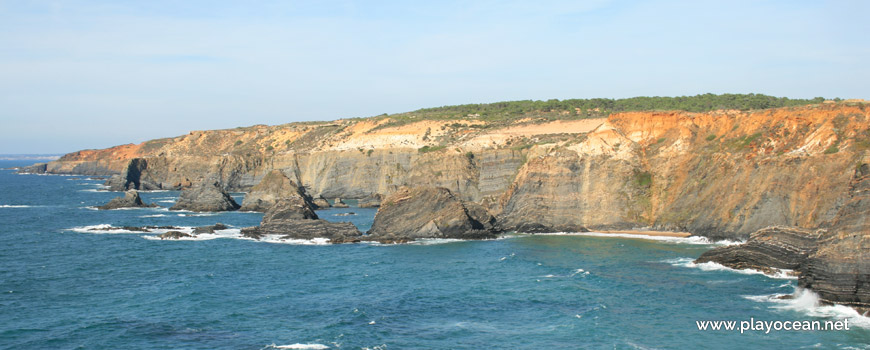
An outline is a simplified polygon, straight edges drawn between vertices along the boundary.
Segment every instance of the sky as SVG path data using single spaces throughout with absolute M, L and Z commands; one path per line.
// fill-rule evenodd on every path
M 870 98 L 870 26 L 868 1 L 605 1 L 282 1 L 12 1 L 0 0 L 0 153 L 63 153 L 181 135 L 193 130 L 370 116 L 447 105 L 535 99 L 696 95 L 702 93 L 757 93 L 794 98 Z

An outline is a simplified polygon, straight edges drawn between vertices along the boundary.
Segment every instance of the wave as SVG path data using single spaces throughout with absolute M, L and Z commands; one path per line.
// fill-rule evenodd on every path
M 0 205 L 0 208 L 31 208 L 36 206 L 26 205 Z
M 299 349 L 320 350 L 329 349 L 329 347 L 325 345 L 321 344 L 313 343 L 305 343 L 307 344 L 298 343 L 287 345 L 276 345 L 274 344 L 268 345 L 263 349 Z
M 696 263 L 690 258 L 677 258 L 665 260 L 663 262 L 676 266 L 692 268 L 697 268 L 703 271 L 726 271 L 749 275 L 763 275 L 770 278 L 779 279 L 795 280 L 798 278 L 792 274 L 793 270 L 781 269 L 778 273 L 771 275 L 758 270 L 750 269 L 734 269 L 714 262 Z
M 826 305 L 821 303 L 819 297 L 815 292 L 803 288 L 795 287 L 791 298 L 781 298 L 790 294 L 775 294 L 751 296 L 742 296 L 746 299 L 758 302 L 771 303 L 771 308 L 778 310 L 792 311 L 802 313 L 808 316 L 836 320 L 848 319 L 850 326 L 853 325 L 870 330 L 870 317 L 862 315 L 857 311 L 850 307 L 842 305 Z
M 103 234 L 135 234 L 150 235 L 161 234 L 170 231 L 179 231 L 187 233 L 191 233 L 193 231 L 193 227 L 185 226 L 177 226 L 177 228 L 169 229 L 148 229 L 148 231 L 128 230 L 121 227 L 117 227 L 110 224 L 98 224 L 96 225 L 92 225 L 82 226 L 65 229 L 66 231 L 70 231 L 82 233 Z
M 177 201 L 175 200 L 160 200 L 156 202 L 163 203 L 174 203 Z
M 166 215 L 164 214 L 154 214 L 152 215 L 144 215 L 139 217 L 142 218 L 151 218 L 162 217 L 166 217 Z
M 695 244 L 700 245 L 731 245 L 740 244 L 744 242 L 727 240 L 713 241 L 705 237 L 697 236 L 680 237 L 666 236 L 657 236 L 640 234 L 624 233 L 581 232 L 555 232 L 553 233 L 520 234 L 523 235 L 535 235 L 558 236 L 586 236 L 597 237 L 620 238 L 651 240 L 669 243 Z

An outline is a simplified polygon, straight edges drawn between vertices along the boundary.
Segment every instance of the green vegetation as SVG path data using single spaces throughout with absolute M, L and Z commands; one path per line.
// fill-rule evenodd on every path
M 369 149 L 366 153 L 367 156 L 371 156 L 371 155 L 374 151 L 373 149 Z
M 424 146 L 418 149 L 419 154 L 420 153 L 425 153 L 437 151 L 443 149 L 447 147 L 445 146 Z
M 241 145 L 243 142 L 241 140 L 237 140 L 234 145 L 237 146 Z
M 715 140 L 717 136 L 715 134 L 711 134 L 706 137 L 706 141 L 711 141 Z
M 763 134 L 760 131 L 751 135 L 746 135 L 736 138 L 729 140 L 726 145 L 730 148 L 737 150 L 743 149 L 748 147 Z
M 266 147 L 266 151 L 273 151 L 274 149 L 275 148 L 271 145 L 270 145 Z
M 506 122 L 528 117 L 541 118 L 548 120 L 606 117 L 613 113 L 633 111 L 678 110 L 692 112 L 703 112 L 722 109 L 753 110 L 823 103 L 824 98 L 818 97 L 811 99 L 793 99 L 756 94 L 725 94 L 717 95 L 708 93 L 694 96 L 664 97 L 637 97 L 621 99 L 610 99 L 604 98 L 559 100 L 553 99 L 545 101 L 533 100 L 512 101 L 483 104 L 470 104 L 419 109 L 415 111 L 390 115 L 382 114 L 374 118 L 389 118 L 393 120 L 380 126 L 374 130 L 400 125 L 419 120 L 445 120 L 476 119 L 490 123 Z M 492 125 L 480 125 L 472 127 L 486 128 Z
M 839 147 L 838 147 L 840 143 L 839 141 L 840 140 L 836 141 L 827 148 L 824 152 L 824 154 L 833 154 L 839 152 Z
M 469 160 L 470 161 L 474 159 L 474 153 L 470 151 L 468 151 L 465 155 Z
M 646 171 L 642 172 L 635 172 L 634 175 L 634 180 L 637 185 L 641 187 L 650 187 L 652 183 L 652 176 L 650 172 Z
M 658 144 L 662 143 L 666 141 L 666 138 L 659 138 L 656 143 L 657 144 Z

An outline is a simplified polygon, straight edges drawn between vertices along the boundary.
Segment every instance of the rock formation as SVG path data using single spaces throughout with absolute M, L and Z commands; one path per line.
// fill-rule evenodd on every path
M 309 206 L 313 207 L 313 205 L 299 186 L 279 170 L 272 170 L 256 185 L 246 194 L 241 206 L 240 210 L 247 211 L 254 211 L 267 212 L 279 199 L 296 198 L 304 201 L 309 202 Z
M 350 206 L 343 202 L 341 198 L 336 198 L 333 203 L 332 206 L 332 207 L 339 208 L 347 208 Z
M 331 204 L 326 199 L 321 196 L 317 196 L 319 197 L 312 199 L 312 205 L 313 203 L 315 209 L 323 209 L 330 208 Z
M 734 269 L 754 269 L 770 274 L 776 274 L 782 269 L 798 271 L 805 262 L 808 256 L 816 250 L 819 237 L 823 230 L 818 231 L 789 227 L 770 227 L 758 231 L 752 234 L 747 242 L 743 244 L 719 247 L 704 253 L 695 261 L 698 263 L 715 262 Z
M 266 212 L 260 226 L 244 228 L 241 231 L 244 236 L 260 240 L 264 235 L 279 235 L 283 239 L 303 239 L 326 238 L 335 243 L 353 242 L 358 241 L 361 234 L 353 224 L 348 222 L 335 223 L 319 219 L 313 210 L 309 203 L 298 198 L 279 199 L 275 205 Z
M 200 212 L 206 212 L 229 211 L 236 210 L 240 207 L 229 194 L 222 190 L 217 182 L 209 181 L 204 181 L 188 189 L 183 190 L 175 204 L 169 210 L 186 210 Z
M 187 238 L 192 237 L 191 235 L 180 231 L 168 231 L 158 236 L 161 240 L 166 239 L 174 239 Z
M 143 172 L 147 167 L 147 160 L 140 158 L 133 158 L 129 163 L 123 172 L 119 175 L 115 175 L 105 182 L 105 185 L 108 186 L 110 191 L 123 191 L 132 189 L 141 190 L 156 190 L 161 189 L 160 185 L 153 182 L 143 176 Z
M 497 232 L 494 226 L 495 220 L 484 208 L 476 204 L 463 201 L 455 196 L 448 189 L 433 187 L 405 187 L 400 189 L 395 193 L 385 198 L 375 217 L 373 224 L 366 239 L 385 241 L 402 241 L 426 238 L 482 239 L 495 237 Z
M 363 198 L 358 200 L 358 207 L 363 208 L 375 208 L 379 207 L 383 199 L 382 195 L 376 193 Z
M 225 225 L 220 223 L 216 223 L 215 225 L 207 226 L 195 227 L 193 230 L 193 234 L 200 234 L 205 233 L 212 234 L 216 232 L 214 231 L 220 230 L 224 230 L 230 228 Z
M 159 207 L 155 204 L 145 204 L 141 199 L 139 194 L 137 190 L 132 189 L 125 192 L 126 193 L 122 196 L 111 199 L 106 205 L 96 207 L 101 210 L 106 210 L 124 208 L 138 208 Z

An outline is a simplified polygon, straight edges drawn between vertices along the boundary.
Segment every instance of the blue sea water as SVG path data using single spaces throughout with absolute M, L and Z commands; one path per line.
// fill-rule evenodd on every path
M 332 245 L 238 239 L 237 228 L 259 224 L 262 214 L 241 212 L 206 214 L 168 212 L 164 208 L 98 211 L 93 209 L 119 194 L 99 191 L 101 182 L 84 177 L 19 175 L 9 170 L 0 170 L 0 349 L 267 349 L 271 348 L 352 349 L 596 349 L 869 348 L 870 326 L 866 318 L 852 316 L 850 331 L 770 331 L 699 331 L 697 320 L 839 320 L 850 315 L 848 308 L 815 306 L 810 292 L 795 300 L 778 300 L 771 296 L 794 292 L 796 281 L 690 263 L 692 259 L 714 246 L 683 239 L 664 241 L 628 238 L 566 235 L 519 235 L 489 241 L 437 241 L 399 245 L 355 244 Z M 201 226 L 218 222 L 234 228 L 207 240 L 156 241 L 151 233 L 89 233 L 87 227 L 152 225 Z M 349 208 L 318 211 L 326 220 L 355 222 L 363 231 L 371 225 L 374 209 Z M 178 192 L 146 192 L 142 199 L 170 207 Z M 1 169 L 27 162 L 0 161 Z

